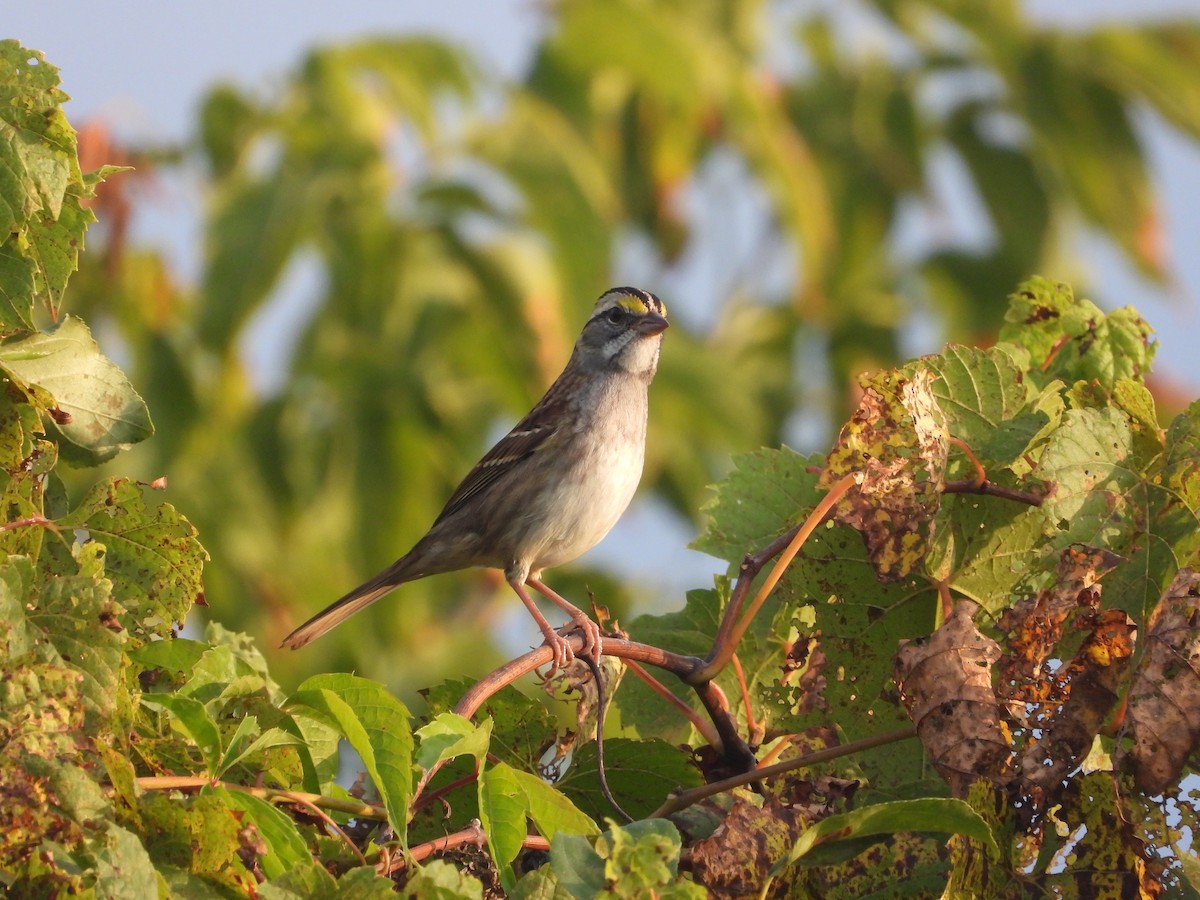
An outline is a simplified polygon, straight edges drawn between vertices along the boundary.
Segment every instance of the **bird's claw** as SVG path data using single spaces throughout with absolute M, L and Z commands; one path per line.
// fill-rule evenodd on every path
M 549 678 L 554 676 L 557 672 L 570 664 L 575 657 L 569 640 L 553 630 L 548 630 L 545 634 L 544 646 L 548 646 L 552 652 L 551 666 L 545 677 Z
M 578 656 L 591 659 L 598 663 L 602 652 L 602 633 L 599 626 L 591 618 L 583 614 L 573 617 L 557 631 L 549 630 L 545 633 L 544 646 L 548 646 L 552 651 L 552 665 L 546 676 L 551 677 L 561 669 L 566 668 L 577 656 L 567 635 L 575 631 L 580 631 L 583 641 Z

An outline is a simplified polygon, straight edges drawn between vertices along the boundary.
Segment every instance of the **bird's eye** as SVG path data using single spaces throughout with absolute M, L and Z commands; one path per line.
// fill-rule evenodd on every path
M 604 315 L 608 322 L 615 325 L 620 324 L 624 321 L 625 315 L 623 311 L 618 307 L 613 307 Z

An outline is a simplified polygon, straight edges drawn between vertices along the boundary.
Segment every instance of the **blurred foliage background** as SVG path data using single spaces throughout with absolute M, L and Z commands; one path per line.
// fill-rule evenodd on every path
M 84 167 L 128 161 L 138 170 L 105 183 L 73 301 L 149 401 L 158 436 L 120 459 L 122 472 L 169 479 L 171 500 L 195 522 L 212 557 L 205 580 L 211 615 L 273 647 L 296 624 L 409 548 L 480 453 L 533 403 L 559 370 L 596 295 L 617 282 L 651 288 L 667 302 L 673 322 L 654 389 L 644 493 L 694 531 L 710 483 L 734 453 L 783 442 L 819 449 L 849 408 L 853 374 L 903 359 L 914 332 L 985 344 L 997 331 L 1006 294 L 1031 272 L 1082 282 L 1069 253 L 1079 229 L 1099 231 L 1149 280 L 1168 279 L 1146 159 L 1133 118 L 1150 111 L 1193 139 L 1200 136 L 1200 20 L 1063 32 L 1033 26 L 1014 2 L 862 0 L 833 13 L 815 4 L 730 0 L 566 0 L 548 7 L 549 24 L 523 80 L 502 82 L 455 45 L 410 37 L 384 37 L 312 50 L 274 90 L 222 84 L 207 94 L 190 144 L 114 149 L 99 128 L 83 132 Z M 297 655 L 278 653 L 272 668 L 283 677 L 340 667 L 399 686 L 483 671 L 501 655 L 484 637 L 511 596 L 496 576 L 478 572 L 412 584 Z M 202 272 L 196 284 L 181 283 L 162 256 L 125 240 L 144 185 L 169 168 L 201 167 L 207 191 Z M 634 581 L 576 567 L 551 576 L 554 587 L 581 602 L 589 587 L 618 614 L 655 599 Z M 985 237 L 954 233 L 932 172 L 949 161 L 986 220 Z M 630 547 L 643 570 L 670 565 L 678 545 Z M 252 377 L 251 361 L 268 343 L 283 365 L 267 385 Z M 846 10 L 870 23 L 869 40 Z

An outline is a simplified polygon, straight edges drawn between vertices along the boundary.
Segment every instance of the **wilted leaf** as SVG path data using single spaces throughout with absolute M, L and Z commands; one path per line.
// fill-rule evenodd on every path
M 1066 548 L 1061 554 L 1053 582 L 1033 598 L 1019 601 L 1003 612 L 998 627 L 1008 634 L 1007 649 L 999 668 L 998 691 L 1006 701 L 1015 701 L 1010 707 L 1010 714 L 1019 721 L 1036 718 L 1041 705 L 1052 695 L 1052 675 L 1046 668 L 1047 661 L 1056 655 L 1063 633 L 1063 623 L 1077 611 L 1094 611 L 1099 600 L 1098 580 L 1120 561 L 1108 552 L 1080 546 Z
M 794 809 L 790 806 L 771 802 L 760 806 L 738 797 L 716 833 L 693 844 L 689 849 L 690 865 L 697 878 L 705 887 L 721 896 L 744 896 L 760 890 L 770 877 L 772 868 L 778 860 L 786 859 L 788 851 L 811 822 L 804 811 Z
M 1130 754 L 1138 787 L 1147 794 L 1159 794 L 1177 780 L 1200 741 L 1200 574 L 1192 570 L 1181 570 L 1161 599 L 1149 619 L 1144 653 L 1130 687 L 1127 716 L 1133 744 Z
M 1001 775 L 1011 761 L 1011 749 L 992 684 L 991 671 L 1001 655 L 998 645 L 975 627 L 972 618 L 978 607 L 970 601 L 959 600 L 947 621 L 925 641 L 904 641 L 896 655 L 896 682 L 923 745 L 956 796 L 963 798 L 976 779 Z
M 945 419 L 932 392 L 933 373 L 922 366 L 909 377 L 890 371 L 860 381 L 864 396 L 854 414 L 842 430 L 818 483 L 827 489 L 847 474 L 856 475 L 857 483 L 836 506 L 835 518 L 861 532 L 879 579 L 892 582 L 907 576 L 926 556 L 938 507 L 948 456 L 948 438 Z
M 133 633 L 165 634 L 175 622 L 182 621 L 202 593 L 201 577 L 207 554 L 197 539 L 195 528 L 169 504 L 161 502 L 148 508 L 148 496 L 139 485 L 124 478 L 97 483 L 70 513 L 57 521 L 60 528 L 85 530 L 90 541 L 103 546 L 104 571 L 133 621 L 124 624 Z
M 1122 610 L 1113 609 L 1080 616 L 1075 627 L 1089 630 L 1074 658 L 1053 673 L 1051 693 L 1053 700 L 1041 706 L 1032 725 L 1039 731 L 1020 756 L 1021 780 L 1039 805 L 1055 802 L 1062 785 L 1091 749 L 1093 741 L 1118 700 L 1118 693 L 1133 653 L 1137 627 Z

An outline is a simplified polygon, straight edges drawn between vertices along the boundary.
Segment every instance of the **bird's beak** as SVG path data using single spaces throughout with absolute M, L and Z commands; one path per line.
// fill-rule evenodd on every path
M 639 334 L 646 335 L 653 335 L 660 334 L 669 327 L 668 321 L 662 316 L 656 313 L 648 312 L 643 317 L 637 325 L 636 328 Z

